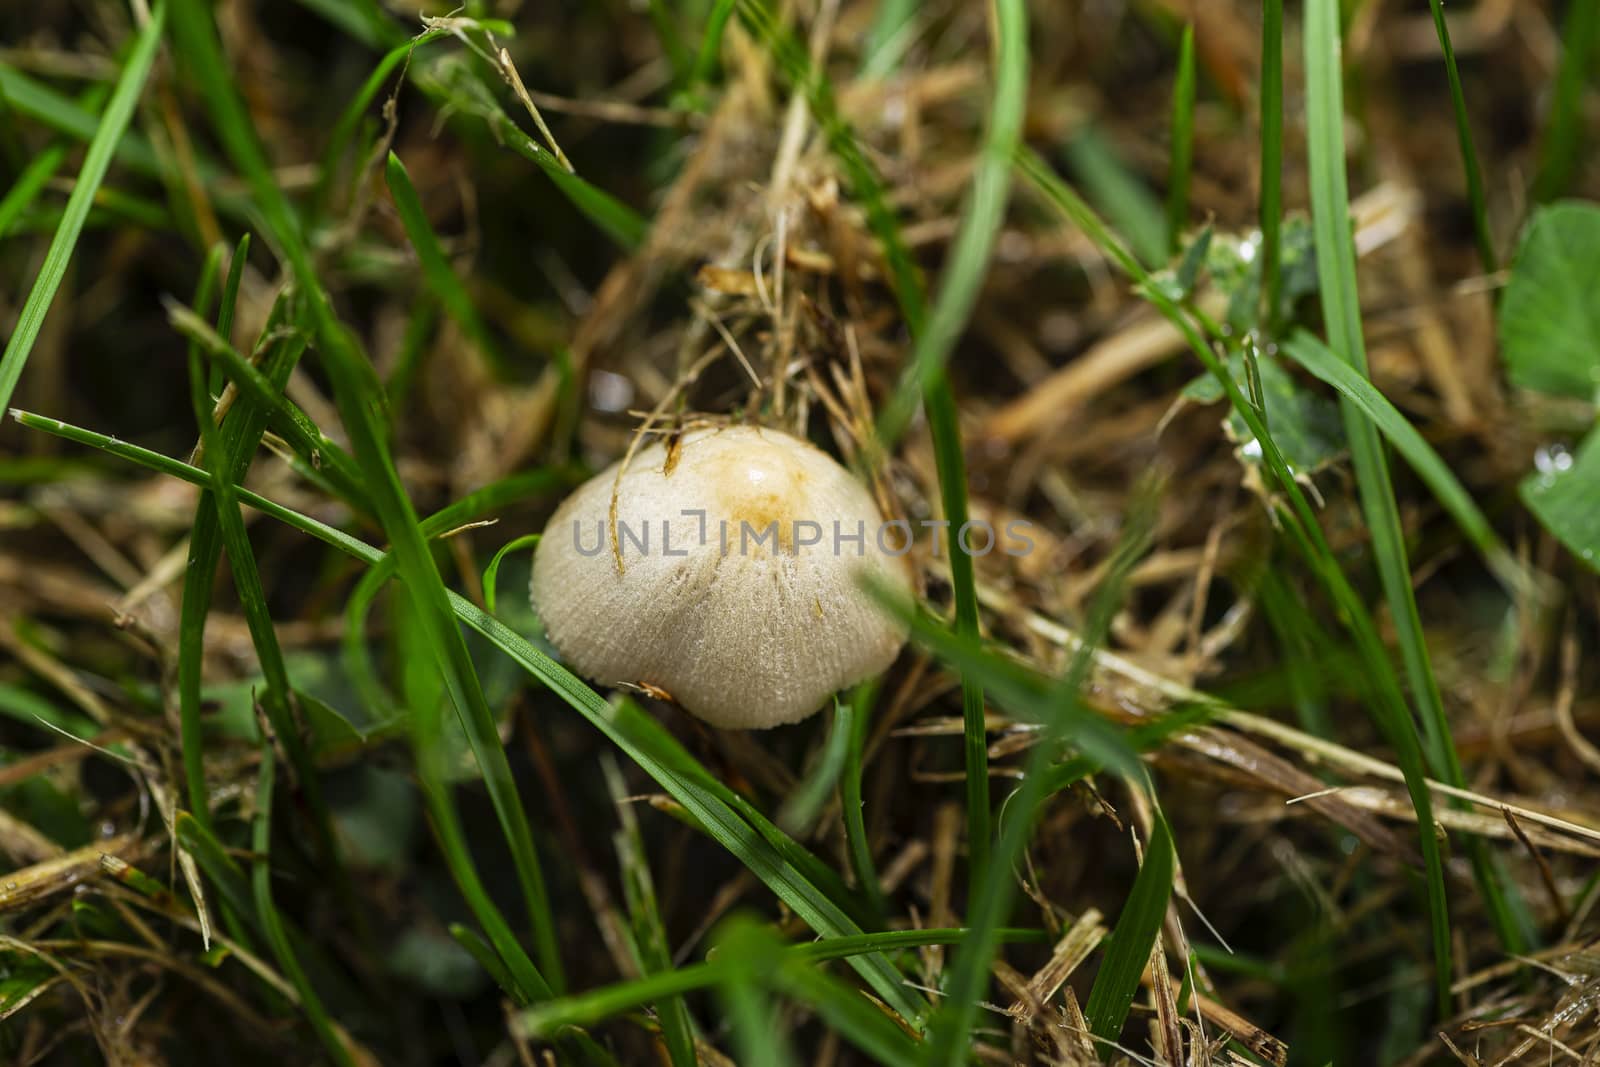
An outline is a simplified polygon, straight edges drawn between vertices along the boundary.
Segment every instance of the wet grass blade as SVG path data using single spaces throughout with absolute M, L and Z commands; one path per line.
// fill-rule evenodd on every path
M 836 901 L 814 884 L 790 857 L 810 855 L 790 839 L 785 851 L 772 842 L 787 838 L 770 823 L 758 830 L 727 800 L 732 793 L 670 738 L 661 726 L 626 702 L 613 708 L 592 689 L 517 633 L 453 591 L 447 593 L 454 616 L 485 636 L 516 663 L 590 721 L 683 806 L 710 835 L 740 860 L 820 936 L 854 945 L 850 938 L 863 936 L 860 927 Z M 207 475 L 195 467 L 132 444 L 48 417 L 14 410 L 13 415 L 21 424 L 97 449 L 157 472 L 198 485 L 206 485 Z M 372 567 L 384 562 L 386 553 L 340 530 L 241 488 L 240 501 Z M 919 1019 L 927 1004 L 904 984 L 901 974 L 871 946 L 851 963 L 885 1003 L 909 1022 Z
M 1160 931 L 1173 885 L 1175 861 L 1170 833 L 1165 819 L 1157 809 L 1152 835 L 1133 885 L 1107 943 L 1106 956 L 1097 975 L 1084 1014 L 1094 1036 L 1107 1044 L 1118 1040 Z M 1112 1048 L 1106 1047 L 1107 1058 Z
M 93 135 L 54 236 L 0 358 L 0 409 L 6 408 L 64 276 L 88 213 L 140 98 L 163 32 L 166 13 L 165 0 L 157 0 L 145 25 L 141 28 Z M 9 86 L 0 85 L 13 107 L 18 104 Z
M 228 75 L 210 18 L 198 0 L 175 0 L 173 22 L 175 43 L 202 87 L 217 130 L 230 155 L 249 181 L 267 226 L 302 290 L 341 417 L 374 508 L 393 547 L 403 588 L 411 599 L 440 673 L 463 724 L 507 841 L 545 974 L 540 976 L 519 950 L 507 924 L 486 897 L 478 900 L 480 920 L 527 991 L 561 987 L 555 930 L 528 819 L 518 796 L 508 761 L 437 566 L 388 451 L 384 391 L 373 369 L 343 325 L 338 323 L 316 273 L 298 221 L 274 179 L 242 103 Z M 457 870 L 458 881 L 466 883 L 476 876 L 471 870 Z
M 1185 24 L 1180 43 L 1179 58 L 1171 105 L 1171 139 L 1166 210 L 1169 255 L 1180 251 L 1182 235 L 1187 223 L 1189 211 L 1189 195 L 1193 158 L 1194 114 L 1196 99 L 1196 82 L 1194 24 L 1190 22 Z
M 1466 102 L 1442 0 L 1429 0 L 1437 35 L 1441 46 L 1454 113 L 1459 149 L 1461 154 L 1480 262 L 1485 273 L 1493 273 L 1499 268 L 1489 227 L 1484 183 L 1471 129 Z
M 1343 93 L 1337 0 L 1308 0 L 1305 34 L 1307 81 L 1309 166 L 1318 269 L 1324 317 L 1331 347 L 1364 379 L 1368 375 L 1358 292 L 1345 167 Z M 1426 753 L 1436 775 L 1454 787 L 1466 783 L 1431 663 L 1414 590 L 1402 524 L 1382 440 L 1376 427 L 1355 401 L 1341 394 L 1341 405 L 1360 498 L 1381 583 L 1392 617 L 1411 694 L 1419 709 Z M 1520 920 L 1510 893 L 1479 844 L 1472 844 L 1479 889 L 1503 944 L 1512 952 L 1526 951 L 1531 928 Z M 1430 908 L 1439 1012 L 1449 1009 L 1452 945 L 1441 877 Z M 1415 729 L 1409 719 L 1395 728 Z

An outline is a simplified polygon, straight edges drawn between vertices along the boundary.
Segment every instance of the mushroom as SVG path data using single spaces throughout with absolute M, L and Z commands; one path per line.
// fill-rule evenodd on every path
M 909 523 L 885 523 L 870 493 L 830 456 L 803 440 L 771 429 L 739 426 L 696 430 L 647 446 L 583 484 L 557 508 L 535 552 L 530 593 L 553 644 L 577 671 L 603 684 L 629 684 L 670 698 L 707 723 L 724 728 L 764 728 L 795 722 L 815 712 L 833 692 L 887 669 L 904 643 L 908 631 L 863 588 L 863 578 L 910 597 Z

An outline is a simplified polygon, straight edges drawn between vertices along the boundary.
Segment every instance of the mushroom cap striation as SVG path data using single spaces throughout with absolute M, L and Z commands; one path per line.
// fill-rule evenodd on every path
M 886 528 L 870 493 L 831 457 L 803 440 L 771 429 L 731 427 L 687 432 L 670 448 L 661 441 L 639 450 L 617 483 L 619 462 L 582 485 L 556 510 L 535 552 L 530 592 L 551 640 L 575 670 L 603 684 L 630 683 L 658 687 L 700 719 L 723 728 L 763 728 L 799 721 L 817 710 L 833 692 L 888 668 L 908 634 L 860 584 L 863 574 L 909 598 L 912 577 L 903 553 L 910 535 L 906 526 Z M 617 489 L 615 541 L 609 517 L 614 485 Z

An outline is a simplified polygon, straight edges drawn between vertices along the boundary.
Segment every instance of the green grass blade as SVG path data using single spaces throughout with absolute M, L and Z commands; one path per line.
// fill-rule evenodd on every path
M 211 481 L 209 498 L 202 497 L 201 506 L 215 516 L 217 536 L 208 536 L 204 544 L 215 545 L 218 539 L 227 551 L 239 600 L 266 685 L 261 700 L 272 728 L 294 767 L 312 826 L 320 867 L 329 877 L 345 911 L 364 941 L 370 937 L 365 911 L 359 906 L 334 834 L 331 811 L 323 795 L 320 776 L 308 750 L 293 708 L 293 691 L 268 607 L 266 593 L 242 518 L 235 482 L 249 466 L 249 454 L 239 457 L 241 445 L 259 437 L 259 423 L 225 438 L 212 419 L 212 398 L 207 392 L 198 349 L 191 343 L 188 353 L 192 399 Z M 237 272 L 230 272 L 231 285 L 225 287 L 218 322 L 231 322 L 237 293 Z M 235 409 L 235 425 L 242 426 L 253 416 L 250 408 Z M 240 265 L 249 240 L 242 239 L 234 260 Z M 217 558 L 213 548 L 209 567 L 214 571 Z M 199 673 L 197 649 L 191 673 Z
M 404 229 L 420 261 L 424 276 L 434 295 L 472 341 L 492 367 L 503 371 L 508 365 L 462 282 L 449 263 L 438 238 L 428 221 L 417 193 L 401 160 L 392 150 L 387 158 L 386 179 Z
M 914 0 L 880 0 L 864 46 L 861 74 L 865 78 L 882 78 L 894 73 L 906 51 L 909 42 L 916 30 L 916 16 L 920 5 Z
M 135 109 L 154 60 L 163 29 L 166 10 L 164 0 L 157 0 L 149 19 L 139 33 L 89 145 L 60 222 L 37 277 L 17 317 L 17 322 L 0 358 L 0 409 L 7 407 L 63 277 L 89 211 Z M 0 88 L 15 105 L 11 90 L 1 83 Z
M 1319 278 L 1329 344 L 1364 378 L 1367 371 L 1345 171 L 1343 93 L 1337 0 L 1308 0 L 1305 45 L 1307 76 L 1309 170 Z M 1391 612 L 1410 689 L 1420 713 L 1426 751 L 1436 775 L 1458 788 L 1466 783 L 1431 663 L 1414 590 L 1402 524 L 1379 431 L 1354 400 L 1341 395 L 1341 406 L 1362 505 L 1381 582 Z M 1526 951 L 1530 929 L 1518 917 L 1507 891 L 1479 843 L 1473 845 L 1479 888 L 1500 938 L 1510 952 Z M 1430 889 L 1430 912 L 1439 1012 L 1448 1010 L 1452 976 L 1449 919 L 1441 877 Z
M 483 596 L 486 610 L 491 615 L 496 614 L 497 586 L 498 570 L 505 556 L 514 551 L 534 549 L 541 538 L 542 534 L 529 534 L 515 539 L 502 546 L 494 555 L 482 575 Z
M 1441 847 L 1433 828 L 1432 801 L 1426 782 L 1426 767 L 1412 716 L 1388 653 L 1365 604 L 1346 578 L 1318 523 L 1318 519 L 1260 413 L 1191 320 L 1156 284 L 1073 190 L 1033 153 L 1023 152 L 1018 161 L 1023 172 L 1055 207 L 1076 224 L 1136 281 L 1142 294 L 1181 332 L 1192 351 L 1218 383 L 1261 446 L 1263 461 L 1288 507 L 1277 510 L 1283 529 L 1314 571 L 1351 634 L 1364 667 L 1364 677 L 1370 697 L 1366 709 L 1394 749 L 1417 820 L 1433 934 L 1437 938 L 1448 932 L 1439 928 L 1447 913 Z
M 569 170 L 549 151 L 538 144 L 503 110 L 494 96 L 470 67 L 460 60 L 433 63 L 413 72 L 413 78 L 421 88 L 453 110 L 475 115 L 487 123 L 501 143 L 537 166 L 577 210 L 613 239 L 622 248 L 632 250 L 642 242 L 648 229 L 648 222 L 627 205 Z
M 1459 149 L 1461 153 L 1480 260 L 1485 273 L 1493 273 L 1499 268 L 1489 227 L 1485 190 L 1460 76 L 1444 10 L 1443 0 L 1429 0 L 1436 31 L 1442 51 L 1454 112 Z
M 563 1026 L 592 1024 L 635 1007 L 667 997 L 683 995 L 710 988 L 728 979 L 735 968 L 725 954 L 717 952 L 705 961 L 637 979 L 582 992 L 527 1009 L 518 1015 L 518 1028 L 529 1035 L 551 1034 Z M 959 945 L 969 932 L 960 928 L 932 928 L 833 938 L 782 947 L 779 954 L 783 959 L 809 964 L 933 945 Z M 1001 940 L 1010 943 L 1040 943 L 1047 940 L 1042 931 L 1006 928 L 998 932 Z
M 1260 90 L 1260 195 L 1258 223 L 1262 234 L 1262 284 L 1268 325 L 1274 324 L 1278 315 L 1281 287 L 1281 254 L 1283 127 L 1283 0 L 1263 0 L 1261 85 Z
M 1600 0 L 1574 0 L 1569 4 L 1561 33 L 1562 51 L 1538 172 L 1533 189 L 1534 200 L 1541 202 L 1553 200 L 1568 190 L 1578 166 L 1584 140 L 1583 100 L 1586 82 L 1594 76 L 1596 55 L 1600 45 Z
M 895 392 L 879 416 L 876 430 L 882 448 L 892 449 L 908 425 L 921 394 L 943 375 L 943 370 L 968 321 L 982 285 L 1005 212 L 1012 176 L 1012 159 L 1020 142 L 1027 87 L 1027 16 L 1022 0 L 995 0 L 994 88 L 986 132 L 971 181 L 971 188 L 926 325 L 915 331 L 911 359 Z
M 1364 416 L 1406 460 L 1510 592 L 1531 592 L 1533 579 L 1511 555 L 1473 499 L 1440 456 L 1400 412 L 1365 376 L 1303 329 L 1290 336 L 1279 349 L 1358 408 Z
M 1091 126 L 1082 130 L 1065 148 L 1066 160 L 1090 200 L 1095 203 L 1127 241 L 1143 265 L 1161 264 L 1167 259 L 1168 240 L 1163 206 L 1141 179 L 1127 169 L 1098 129 Z
M 229 261 L 229 267 L 224 286 L 215 331 L 218 337 L 224 340 L 231 339 L 239 291 L 251 244 L 251 235 L 247 232 L 241 236 Z M 225 376 L 219 367 L 213 366 L 209 378 L 211 391 L 215 394 L 220 394 L 225 385 Z
M 979 616 L 973 559 L 959 543 L 959 533 L 968 523 L 968 505 L 964 458 L 954 396 L 942 373 L 926 390 L 925 403 L 935 453 L 948 538 L 951 579 L 956 612 L 955 631 L 956 637 L 975 641 L 979 634 Z M 964 733 L 964 763 L 967 807 L 969 884 L 976 888 L 987 875 L 990 849 L 991 823 L 984 689 L 968 671 L 961 672 Z
M 652 25 L 673 75 L 672 80 L 675 85 L 684 85 L 692 72 L 693 60 L 676 21 L 676 5 L 669 5 L 662 0 L 647 0 L 647 6 Z
M 92 143 L 103 123 L 103 119 L 73 100 L 5 63 L 0 63 L 0 95 L 9 110 L 35 119 L 48 127 L 73 139 Z M 148 142 L 136 132 L 127 132 L 114 147 L 115 158 L 136 172 L 147 176 L 160 177 L 165 168 Z
M 437 666 L 458 711 L 509 846 L 542 963 L 553 990 L 561 987 L 555 930 L 529 824 L 460 628 L 452 615 L 446 589 L 387 449 L 383 386 L 345 328 L 337 321 L 313 266 L 297 220 L 271 172 L 242 103 L 228 75 L 210 18 L 197 0 L 175 0 L 173 26 L 178 51 L 192 64 L 222 141 L 251 185 L 266 222 L 306 297 L 340 413 L 375 510 L 394 548 L 398 573 L 437 658 Z M 485 896 L 479 915 L 494 940 L 510 944 L 509 929 Z M 531 993 L 546 982 L 527 964 L 517 978 Z M 507 959 L 514 972 L 523 960 Z
M 736 970 L 716 987 L 732 1036 L 733 1048 L 742 1067 L 794 1067 L 798 1063 L 791 1048 L 782 1022 L 768 996 L 759 983 L 759 975 L 753 967 L 744 967 Z
M 64 161 L 67 151 L 66 145 L 60 142 L 51 145 L 29 162 L 0 200 L 0 239 L 4 238 L 21 215 L 27 210 Z
M 1185 24 L 1180 44 L 1179 58 L 1171 105 L 1171 140 L 1166 210 L 1169 255 L 1180 251 L 1182 234 L 1186 227 L 1189 213 L 1189 196 L 1193 159 L 1194 113 L 1196 98 L 1196 82 L 1194 24 L 1190 22 Z
M 858 887 L 866 897 L 875 916 L 883 916 L 888 912 L 865 825 L 862 780 L 864 752 L 868 736 L 875 689 L 869 682 L 856 687 L 847 703 L 836 705 L 838 720 L 836 728 L 845 732 L 849 738 L 839 784 L 841 814 L 853 872 Z
M 1085 1017 L 1094 1036 L 1104 1042 L 1117 1042 L 1160 931 L 1173 885 L 1175 863 L 1170 831 L 1164 818 L 1157 809 L 1154 827 L 1139 871 L 1109 939 L 1106 954 L 1085 1007 Z
M 251 884 L 256 914 L 269 946 L 283 973 L 296 990 L 302 1008 L 332 1061 L 342 1067 L 355 1067 L 349 1050 L 337 1032 L 318 994 L 312 986 L 291 945 L 273 900 L 271 881 L 271 817 L 275 771 L 272 742 L 262 744 L 256 796 L 256 817 L 253 829 L 252 847 L 256 857 L 252 871 Z
M 621 826 L 613 836 L 630 922 L 636 961 L 642 974 L 660 973 L 674 969 L 672 953 L 660 911 L 656 889 L 643 837 L 624 781 L 613 760 L 608 756 L 601 762 L 608 789 Z M 693 1029 L 682 997 L 669 997 L 655 1003 L 664 1043 L 673 1067 L 694 1067 L 696 1060 Z
M 381 88 L 397 67 L 408 61 L 416 48 L 449 35 L 447 30 L 434 28 L 392 48 L 385 54 L 348 104 L 334 125 L 323 153 L 315 198 L 320 216 L 326 208 L 332 180 L 339 169 L 339 163 L 359 123 Z
M 822 749 L 811 768 L 786 798 L 776 820 L 777 824 L 789 833 L 805 837 L 834 793 L 844 769 L 851 740 L 852 719 L 836 701 L 834 713 Z
M 330 490 L 357 510 L 371 511 L 362 486 L 362 475 L 354 460 L 324 433 L 301 409 L 283 395 L 282 386 L 269 381 L 266 375 L 191 310 L 169 301 L 167 310 L 170 323 L 203 353 L 219 362 L 229 379 L 237 385 L 243 395 L 265 410 L 272 425 L 310 469 L 323 474 Z
M 349 36 L 372 48 L 380 48 L 394 45 L 405 34 L 401 27 L 389 17 L 377 0 L 296 0 L 302 7 L 316 14 Z
M 1082 706 L 1080 696 L 1093 659 L 1093 651 L 1104 639 L 1114 614 L 1122 602 L 1125 579 L 1148 546 L 1154 519 L 1154 494 L 1140 490 L 1126 521 L 1127 525 L 1092 604 L 1080 645 L 1063 676 L 1049 687 L 1043 736 L 1029 750 L 1021 785 L 1002 808 L 1004 818 L 992 862 L 984 880 L 974 886 L 967 919 L 971 932 L 957 951 L 941 1009 L 935 1016 L 921 1062 L 926 1067 L 956 1067 L 967 1062 L 980 1002 L 985 999 L 993 957 L 1000 943 L 999 932 L 1009 912 L 1016 892 L 1015 866 L 1022 855 L 1051 784 L 1050 764 L 1062 743 L 1078 744 L 1092 759 L 1102 756 L 1097 746 L 1081 746 L 1083 723 L 1099 719 Z M 1120 762 L 1129 772 L 1142 774 L 1136 762 L 1125 758 Z
M 212 825 L 203 762 L 204 740 L 201 712 L 202 669 L 204 650 L 204 635 L 221 547 L 220 530 L 208 480 L 203 485 L 191 533 L 184 577 L 179 627 L 178 670 L 181 751 L 190 808 L 203 828 L 210 829 Z M 194 300 L 197 307 L 206 307 L 215 287 L 221 252 L 218 246 L 206 258 Z M 230 421 L 230 428 L 241 424 Z
M 691 92 L 711 81 L 717 69 L 726 27 L 735 11 L 737 0 L 715 0 L 707 21 L 686 88 Z

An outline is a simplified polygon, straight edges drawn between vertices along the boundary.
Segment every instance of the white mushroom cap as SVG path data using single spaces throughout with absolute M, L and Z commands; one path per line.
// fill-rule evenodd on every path
M 685 432 L 671 449 L 662 441 L 640 449 L 617 481 L 620 462 L 582 485 L 556 510 L 535 553 L 530 591 L 552 642 L 577 671 L 603 684 L 630 683 L 659 688 L 700 719 L 723 728 L 764 728 L 797 721 L 816 711 L 834 691 L 881 672 L 893 662 L 906 638 L 906 626 L 891 617 L 861 584 L 862 574 L 910 597 L 909 527 L 899 523 L 887 529 L 870 493 L 834 460 L 805 441 L 770 429 L 734 427 Z M 611 525 L 612 488 L 616 488 L 615 532 Z

